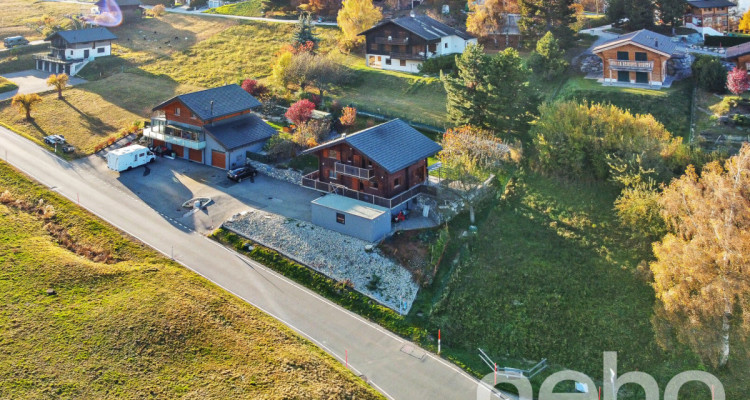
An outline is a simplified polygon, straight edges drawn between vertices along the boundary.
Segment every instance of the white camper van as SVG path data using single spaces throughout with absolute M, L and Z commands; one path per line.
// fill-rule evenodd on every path
M 154 161 L 155 157 L 154 153 L 147 149 L 146 147 L 138 145 L 133 145 L 121 148 L 112 151 L 107 154 L 107 164 L 110 169 L 118 172 L 131 169 Z

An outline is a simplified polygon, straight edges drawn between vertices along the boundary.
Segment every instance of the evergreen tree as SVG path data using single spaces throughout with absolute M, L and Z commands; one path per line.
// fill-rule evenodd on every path
M 312 42 L 316 48 L 319 40 L 313 31 L 314 28 L 311 13 L 301 13 L 293 35 L 293 44 L 295 47 L 304 45 L 308 42 Z
M 630 21 L 629 23 L 629 27 L 634 30 L 643 29 L 648 29 L 654 27 L 655 7 L 653 0 L 629 0 L 626 10 L 626 14 Z
M 519 21 L 519 27 L 523 36 L 530 43 L 534 43 L 543 36 L 546 32 L 551 31 L 560 42 L 560 45 L 565 48 L 572 44 L 574 32 L 569 26 L 576 22 L 575 11 L 572 6 L 574 0 L 521 0 L 519 4 L 521 17 Z
M 606 11 L 606 15 L 608 20 L 613 23 L 623 18 L 627 17 L 626 13 L 625 0 L 609 0 L 608 5 Z
M 462 55 L 456 57 L 456 68 L 454 74 L 441 76 L 447 95 L 447 111 L 449 121 L 457 125 L 470 125 L 487 127 L 486 113 L 479 110 L 476 106 L 486 103 L 486 95 L 482 86 L 486 80 L 485 76 L 487 69 L 488 56 L 484 54 L 483 46 L 469 44 Z
M 547 80 L 552 79 L 560 75 L 568 65 L 564 58 L 564 51 L 560 48 L 557 40 L 551 32 L 548 32 L 537 42 L 536 51 L 531 54 L 528 63 L 531 68 L 536 74 L 540 74 Z
M 684 0 L 656 0 L 656 6 L 660 17 L 664 24 L 671 26 L 674 29 L 682 19 L 685 9 L 685 4 Z

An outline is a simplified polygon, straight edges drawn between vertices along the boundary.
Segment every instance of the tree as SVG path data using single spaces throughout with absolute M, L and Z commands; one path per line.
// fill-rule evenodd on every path
M 329 55 L 315 55 L 312 59 L 312 63 L 309 70 L 309 77 L 316 87 L 318 88 L 321 99 L 321 103 L 324 103 L 325 92 L 331 90 L 335 87 L 348 83 L 353 76 L 350 70 L 341 63 L 335 60 Z
M 298 145 L 304 148 L 309 148 L 317 146 L 322 141 L 323 141 L 330 132 L 330 122 L 327 120 L 320 120 L 310 119 L 303 122 L 296 126 L 296 130 L 292 136 L 292 140 Z
M 738 29 L 742 31 L 746 31 L 750 30 L 750 9 L 744 13 L 741 18 L 739 24 Z
M 678 339 L 690 345 L 693 350 L 715 366 L 725 366 L 729 359 L 731 334 L 743 341 L 750 330 L 750 218 L 750 145 L 745 144 L 737 155 L 727 160 L 723 166 L 715 161 L 704 166 L 700 177 L 691 166 L 684 176 L 670 184 L 664 191 L 660 200 L 664 218 L 670 231 L 654 248 L 655 261 L 650 264 L 654 277 L 654 288 L 657 300 L 657 314 L 673 331 Z
M 750 89 L 750 80 L 748 80 L 747 71 L 734 67 L 727 75 L 727 79 L 726 86 L 729 91 L 735 95 L 739 95 L 744 92 Z
M 285 117 L 290 120 L 293 124 L 298 125 L 308 121 L 311 117 L 313 112 L 315 109 L 315 105 L 310 101 L 306 99 L 298 101 L 291 105 L 285 114 Z
M 722 93 L 726 90 L 727 76 L 727 70 L 719 58 L 705 55 L 698 55 L 692 66 L 692 72 L 697 81 L 698 86 L 702 89 L 717 93 Z
M 606 9 L 605 13 L 609 21 L 614 23 L 618 21 L 623 18 L 627 17 L 626 10 L 626 0 L 608 0 Z
M 312 17 L 310 13 L 301 13 L 292 36 L 293 46 L 297 47 L 305 45 L 309 42 L 313 44 L 313 49 L 318 46 L 319 38 L 314 33 L 314 26 L 312 21 Z
M 511 133 L 518 132 L 530 121 L 537 102 L 537 97 L 528 84 L 529 73 L 515 49 L 508 49 L 493 56 L 485 55 L 481 45 L 469 45 L 461 56 L 456 59 L 457 68 L 453 74 L 441 76 L 447 95 L 447 110 L 449 120 L 457 125 L 471 125 L 498 132 Z
M 655 10 L 655 6 L 653 0 L 632 0 L 628 2 L 627 1 L 626 14 L 629 19 L 629 27 L 634 30 L 651 28 L 654 26 Z
M 358 35 L 365 30 L 373 26 L 382 19 L 382 13 L 380 8 L 374 6 L 372 0 L 343 0 L 342 7 L 337 16 L 337 22 L 342 32 L 341 39 L 342 44 L 348 47 L 353 47 L 364 42 L 364 37 Z
M 573 0 L 520 0 L 519 5 L 521 17 L 519 21 L 519 27 L 523 36 L 531 43 L 535 42 L 549 31 L 553 32 L 554 36 L 558 38 L 562 47 L 566 48 L 572 44 L 574 32 L 570 27 L 576 20 L 573 7 L 572 8 Z
M 663 23 L 668 25 L 673 29 L 678 26 L 678 23 L 683 19 L 685 11 L 685 4 L 684 0 L 656 0 L 656 8 L 658 11 L 659 16 Z
M 340 124 L 347 130 L 351 128 L 355 124 L 356 120 L 357 112 L 356 108 L 350 107 L 344 107 L 341 112 L 341 115 L 339 119 Z
M 38 103 L 42 102 L 42 98 L 38 94 L 34 93 L 29 94 L 17 94 L 12 98 L 11 105 L 17 107 L 20 113 L 25 114 L 25 119 L 28 121 L 32 121 L 31 112 Z
M 46 82 L 48 86 L 54 87 L 57 91 L 58 95 L 58 99 L 63 99 L 62 90 L 67 86 L 69 79 L 68 75 L 64 73 L 59 74 L 51 74 L 48 78 Z
M 262 99 L 268 96 L 269 90 L 265 85 L 256 80 L 252 79 L 244 79 L 241 85 L 242 89 L 243 89 L 254 97 Z
M 442 145 L 443 149 L 438 156 L 444 166 L 449 172 L 450 179 L 454 181 L 455 192 L 460 196 L 470 212 L 470 221 L 473 226 L 475 222 L 475 208 L 476 195 L 475 190 L 492 174 L 497 174 L 504 166 L 509 165 L 512 158 L 512 149 L 489 131 L 470 126 L 464 126 L 448 130 L 443 136 Z
M 272 76 L 273 80 L 280 86 L 285 89 L 286 89 L 290 82 L 290 77 L 288 71 L 290 65 L 292 61 L 292 53 L 287 51 L 282 51 L 279 55 L 272 69 Z
M 492 34 L 500 32 L 507 22 L 507 14 L 518 12 L 518 5 L 517 0 L 486 0 L 482 5 L 475 2 L 470 2 L 471 12 L 468 16 L 466 21 L 467 31 L 478 37 L 487 37 Z
M 547 32 L 537 43 L 535 52 L 533 52 L 529 60 L 529 65 L 534 72 L 541 75 L 548 80 L 555 78 L 564 72 L 568 65 L 564 58 L 564 51 L 560 49 L 557 39 L 553 36 L 552 32 Z

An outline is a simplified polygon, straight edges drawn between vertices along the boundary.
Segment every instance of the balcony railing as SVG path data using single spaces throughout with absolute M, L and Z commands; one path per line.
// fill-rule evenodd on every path
M 374 170 L 356 167 L 337 162 L 334 164 L 335 172 L 340 173 L 346 175 L 353 176 L 362 179 L 371 179 L 374 175 Z
M 609 59 L 609 68 L 615 70 L 642 71 L 653 71 L 654 61 L 639 61 L 621 60 Z
M 376 37 L 373 41 L 377 44 L 403 45 L 408 45 L 409 43 L 409 38 L 387 37 Z
M 151 128 L 144 128 L 143 133 L 144 136 L 149 138 L 163 141 L 169 143 L 185 147 L 196 150 L 203 150 L 206 146 L 206 141 L 196 141 L 175 136 L 156 131 Z
M 423 60 L 426 58 L 425 55 L 421 55 L 417 54 L 407 53 L 392 52 L 389 54 L 392 59 L 415 60 Z
M 60 58 L 50 54 L 46 53 L 42 53 L 38 54 L 34 54 L 32 59 L 46 61 L 56 63 L 72 63 L 81 62 L 85 59 Z
M 327 193 L 333 193 L 368 203 L 391 209 L 409 200 L 422 192 L 423 188 L 421 184 L 413 187 L 408 190 L 397 195 L 391 198 L 386 198 L 353 190 L 341 185 L 319 181 L 319 171 L 315 171 L 302 177 L 302 186 Z

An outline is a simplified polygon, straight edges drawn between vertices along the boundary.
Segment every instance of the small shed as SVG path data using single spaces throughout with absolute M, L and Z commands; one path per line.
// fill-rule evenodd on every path
M 386 208 L 335 194 L 330 194 L 317 198 L 311 202 L 312 214 L 312 222 L 319 226 L 351 236 L 371 242 L 379 241 L 387 235 L 391 229 L 390 211 Z

